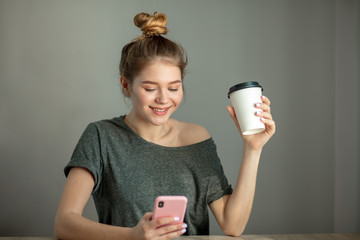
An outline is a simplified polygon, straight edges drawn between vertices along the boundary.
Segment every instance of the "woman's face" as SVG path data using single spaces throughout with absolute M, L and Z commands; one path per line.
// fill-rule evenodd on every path
M 164 124 L 176 110 L 182 101 L 183 91 L 181 75 L 181 71 L 178 67 L 162 61 L 156 61 L 143 69 L 134 79 L 131 87 L 130 96 L 133 106 L 132 112 L 135 116 L 137 121 L 142 121 L 147 124 L 150 123 L 158 126 Z

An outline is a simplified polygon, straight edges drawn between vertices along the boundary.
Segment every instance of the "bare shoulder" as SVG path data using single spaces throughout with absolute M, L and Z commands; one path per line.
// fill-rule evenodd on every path
M 197 135 L 200 139 L 205 140 L 209 138 L 210 136 L 210 135 L 207 129 L 204 127 L 200 125 L 192 123 L 184 122 L 183 123 L 183 131 L 188 134 Z
M 178 136 L 179 139 L 182 143 L 182 145 L 189 145 L 201 142 L 206 140 L 210 138 L 211 137 L 207 129 L 204 127 L 200 125 L 192 123 L 186 122 L 178 122 L 179 129 Z

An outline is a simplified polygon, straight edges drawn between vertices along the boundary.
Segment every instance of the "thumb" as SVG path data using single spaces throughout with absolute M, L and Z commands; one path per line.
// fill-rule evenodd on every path
M 234 118 L 236 115 L 233 107 L 231 106 L 227 106 L 227 109 L 231 118 Z
M 228 110 L 230 116 L 234 122 L 234 123 L 241 134 L 241 131 L 236 115 L 234 108 L 231 106 L 227 106 L 227 110 Z
M 152 212 L 148 212 L 144 214 L 142 218 L 144 221 L 151 221 L 152 219 L 153 213 Z
M 227 110 L 228 110 L 230 116 L 236 125 L 238 125 L 236 114 L 234 108 L 231 106 L 227 106 Z

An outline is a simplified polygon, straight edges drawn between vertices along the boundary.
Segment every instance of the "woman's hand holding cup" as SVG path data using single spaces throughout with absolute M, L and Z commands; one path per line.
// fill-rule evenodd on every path
M 260 150 L 265 145 L 275 132 L 275 123 L 271 114 L 271 103 L 268 97 L 262 95 L 262 87 L 256 82 L 246 82 L 234 86 L 230 88 L 228 96 L 231 100 L 233 106 L 228 106 L 227 109 L 230 115 L 244 140 L 245 147 L 248 147 L 254 150 Z M 240 114 L 238 117 L 236 113 Z

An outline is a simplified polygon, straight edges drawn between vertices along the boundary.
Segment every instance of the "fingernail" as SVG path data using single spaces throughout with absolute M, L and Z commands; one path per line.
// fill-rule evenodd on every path
M 261 118 L 262 121 L 265 121 L 265 118 Z
M 174 217 L 174 221 L 179 221 L 180 220 L 179 217 Z
M 183 228 L 187 228 L 187 224 L 183 224 L 182 227 Z
M 260 115 L 262 112 L 261 111 L 257 111 L 256 114 L 256 115 Z
M 255 105 L 256 107 L 260 107 L 260 103 L 256 103 Z
M 265 99 L 265 96 L 261 96 L 261 99 Z
M 181 233 L 185 233 L 186 231 L 186 229 L 182 229 L 181 232 Z

